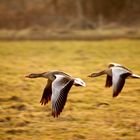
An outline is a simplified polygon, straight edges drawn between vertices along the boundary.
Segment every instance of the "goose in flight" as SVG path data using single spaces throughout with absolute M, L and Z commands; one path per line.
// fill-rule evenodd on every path
M 114 63 L 110 63 L 108 66 L 108 68 L 104 70 L 97 73 L 93 73 L 88 76 L 89 77 L 97 77 L 105 74 L 107 75 L 106 80 L 105 87 L 109 87 L 113 86 L 113 97 L 117 97 L 121 91 L 125 83 L 126 78 L 135 78 L 140 79 L 140 76 L 135 74 L 131 71 L 122 65 L 120 64 Z
M 68 93 L 73 85 L 78 86 L 86 86 L 85 82 L 79 78 L 74 78 L 71 76 L 63 72 L 59 71 L 48 71 L 50 72 L 38 73 L 33 73 L 26 76 L 24 77 L 30 78 L 34 78 L 43 77 L 48 79 L 48 81 L 46 87 L 44 89 L 42 97 L 40 102 L 41 104 L 42 105 L 46 105 L 51 99 L 52 109 L 52 116 L 54 117 L 58 117 L 62 111 L 65 105 L 67 98 Z

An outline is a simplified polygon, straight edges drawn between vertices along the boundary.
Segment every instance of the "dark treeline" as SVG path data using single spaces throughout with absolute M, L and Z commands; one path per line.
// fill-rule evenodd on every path
M 92 28 L 93 27 L 99 26 L 101 24 L 105 24 L 112 23 L 112 22 L 121 24 L 126 25 L 132 25 L 139 24 L 140 20 L 140 0 L 0 0 L 0 28 L 8 28 L 18 29 L 25 28 L 33 26 L 43 26 L 48 28 L 55 27 L 60 27 L 71 26 L 75 25 L 83 27 L 87 26 Z

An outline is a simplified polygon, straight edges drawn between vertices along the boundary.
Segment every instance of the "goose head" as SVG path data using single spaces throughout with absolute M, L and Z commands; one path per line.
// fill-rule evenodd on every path
M 31 74 L 24 76 L 27 78 L 35 78 L 42 77 L 42 74 L 31 73 Z
M 89 77 L 97 77 L 97 73 L 93 73 L 89 75 L 87 76 Z
M 44 72 L 42 73 L 31 73 L 31 74 L 24 76 L 27 78 L 35 78 L 42 77 L 47 78 L 49 73 L 51 72 Z

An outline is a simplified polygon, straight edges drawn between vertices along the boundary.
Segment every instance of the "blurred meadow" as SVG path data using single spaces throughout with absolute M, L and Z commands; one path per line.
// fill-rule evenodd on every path
M 140 40 L 118 39 L 120 40 L 84 41 L 9 41 L 0 41 L 0 93 L 0 139 L 3 140 L 68 140 L 80 140 L 84 139 L 89 140 L 140 140 L 140 80 L 132 79 L 128 79 L 120 95 L 114 99 L 112 97 L 112 88 L 104 88 L 105 80 L 105 76 L 93 79 L 87 77 L 88 74 L 99 71 L 107 67 L 108 63 L 113 62 L 123 64 L 137 74 L 140 74 Z M 70 74 L 73 76 L 82 78 L 88 86 L 81 88 L 73 86 L 69 93 L 67 102 L 63 111 L 58 118 L 53 118 L 51 115 L 51 105 L 50 103 L 45 106 L 41 106 L 39 102 L 47 80 L 42 78 L 34 79 L 26 79 L 24 76 L 29 73 L 42 72 L 50 70 L 55 70 L 57 69 Z
M 140 0 L 62 0 L 0 0 L 0 140 L 140 140 L 140 80 L 134 79 L 127 79 L 124 87 L 118 98 L 112 99 L 112 88 L 104 88 L 106 75 L 94 79 L 86 76 L 93 72 L 97 72 L 106 68 L 110 62 L 114 62 L 119 63 L 127 67 L 135 73 L 140 75 Z M 31 73 L 45 72 L 50 70 L 61 70 L 75 77 L 79 77 L 86 82 L 87 87 L 77 87 L 73 86 L 69 92 L 67 101 L 64 109 L 58 118 L 51 117 L 51 105 L 50 103 L 45 106 L 39 104 L 47 80 L 43 78 L 33 79 L 28 79 L 24 76 Z

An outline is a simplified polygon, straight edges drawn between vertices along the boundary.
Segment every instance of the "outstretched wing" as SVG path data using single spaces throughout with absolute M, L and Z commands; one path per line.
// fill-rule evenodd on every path
M 113 78 L 112 76 L 113 88 L 113 97 L 119 96 L 118 95 L 121 91 L 125 83 L 125 79 L 130 75 L 132 74 L 127 70 L 120 67 L 113 67 L 112 70 Z
M 66 102 L 68 93 L 72 86 L 74 82 L 74 80 L 69 78 L 70 77 L 65 77 L 61 75 L 56 75 L 55 74 L 56 78 L 52 83 L 52 99 L 51 97 L 52 105 L 52 114 L 54 117 L 58 117 L 58 116 L 62 111 Z
M 52 81 L 48 79 L 48 81 L 46 87 L 44 89 L 42 97 L 40 103 L 42 104 L 40 105 L 45 105 L 46 104 L 50 101 L 52 93 Z
M 112 77 L 108 75 L 107 74 L 105 87 L 111 87 L 112 85 Z

